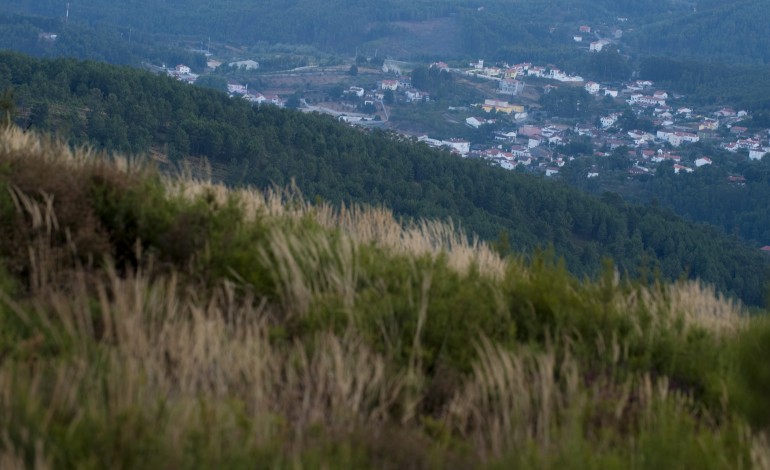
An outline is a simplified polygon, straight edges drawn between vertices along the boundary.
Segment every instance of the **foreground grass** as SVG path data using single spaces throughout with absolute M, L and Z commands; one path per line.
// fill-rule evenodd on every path
M 599 280 L 578 280 L 546 255 L 532 261 L 501 258 L 483 244 L 471 243 L 450 226 L 430 221 L 404 227 L 383 209 L 311 206 L 290 190 L 269 192 L 237 191 L 185 179 L 164 180 L 145 165 L 94 155 L 13 130 L 0 137 L 0 467 L 155 468 L 207 467 L 564 468 L 770 468 L 770 449 L 766 433 L 770 420 L 770 326 L 765 319 L 745 317 L 742 308 L 696 282 L 644 285 L 620 279 L 610 267 Z

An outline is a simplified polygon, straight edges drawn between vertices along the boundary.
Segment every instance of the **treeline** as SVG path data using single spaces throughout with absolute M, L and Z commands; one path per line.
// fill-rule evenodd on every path
M 207 157 L 216 176 L 233 185 L 282 186 L 295 182 L 308 198 L 318 197 L 334 203 L 362 203 L 387 206 L 403 217 L 451 219 L 468 233 L 496 242 L 500 251 L 525 254 L 552 246 L 556 254 L 563 257 L 571 270 L 580 275 L 595 275 L 605 257 L 613 258 L 622 272 L 658 274 L 665 278 L 698 277 L 755 305 L 761 302 L 765 290 L 770 260 L 715 229 L 684 222 L 670 211 L 629 205 L 611 194 L 600 200 L 564 186 L 489 166 L 480 161 L 469 161 L 378 131 L 364 132 L 344 126 L 329 117 L 303 114 L 267 106 L 258 108 L 209 89 L 197 88 L 134 69 L 70 60 L 43 61 L 8 52 L 0 55 L 0 88 L 13 87 L 20 112 L 19 124 L 57 133 L 75 143 L 89 142 L 101 148 L 142 153 L 152 149 L 180 160 L 188 156 Z
M 236 44 L 253 44 L 260 41 L 276 43 L 312 44 L 320 48 L 335 49 L 348 49 L 360 43 L 393 32 L 383 25 L 389 22 L 423 20 L 446 15 L 455 10 L 459 2 L 428 0 L 417 1 L 395 0 L 373 4 L 367 1 L 334 0 L 325 2 L 302 0 L 291 2 L 268 0 L 256 3 L 244 0 L 230 1 L 205 1 L 200 0 L 159 2 L 144 0 L 135 1 L 130 4 L 100 0 L 75 3 L 69 12 L 72 20 L 93 24 L 106 23 L 134 28 L 145 32 L 186 38 L 195 37 Z M 63 4 L 50 0 L 31 2 L 23 0 L 8 8 L 17 11 L 59 17 L 63 16 Z
M 752 111 L 765 112 L 770 111 L 770 82 L 766 78 L 770 72 L 770 66 L 729 65 L 724 63 L 710 62 L 664 57 L 649 57 L 640 62 L 640 77 L 656 81 L 658 86 L 671 88 L 686 94 L 690 102 L 701 105 L 721 105 L 728 104 Z
M 646 198 L 675 209 L 677 213 L 687 218 L 721 227 L 727 233 L 735 234 L 745 239 L 753 241 L 759 245 L 770 245 L 770 165 L 770 158 L 765 158 L 759 162 L 742 161 L 733 165 L 725 165 L 722 160 L 712 156 L 716 163 L 687 175 L 674 175 L 672 171 L 662 171 L 646 184 Z M 746 178 L 744 183 L 729 182 L 728 177 L 737 174 Z

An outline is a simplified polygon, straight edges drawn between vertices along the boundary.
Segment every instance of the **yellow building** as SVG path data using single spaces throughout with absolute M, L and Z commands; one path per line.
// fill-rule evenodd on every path
M 481 106 L 484 111 L 489 112 L 493 111 L 502 112 L 507 114 L 516 113 L 523 113 L 525 110 L 524 106 L 511 104 L 506 101 L 488 99 Z

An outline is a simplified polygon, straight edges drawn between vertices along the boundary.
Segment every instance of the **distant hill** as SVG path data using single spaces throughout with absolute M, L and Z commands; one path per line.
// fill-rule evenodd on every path
M 100 61 L 114 64 L 140 66 L 143 61 L 149 61 L 157 64 L 164 63 L 174 64 L 185 63 L 199 71 L 206 67 L 205 57 L 201 54 L 195 54 L 184 49 L 172 46 L 149 35 L 135 31 L 130 28 L 123 29 L 103 24 L 91 26 L 82 23 L 66 22 L 59 18 L 51 18 L 22 14 L 4 13 L 0 12 L 0 49 L 8 49 L 39 57 L 65 57 Z
M 22 125 L 55 132 L 74 143 L 90 143 L 104 149 L 140 153 L 152 151 L 180 162 L 191 156 L 207 158 L 218 178 L 233 186 L 252 185 L 262 188 L 294 182 L 309 199 L 318 198 L 337 204 L 363 203 L 386 206 L 402 217 L 451 219 L 469 234 L 495 243 L 501 252 L 529 253 L 551 246 L 575 274 L 596 275 L 605 257 L 612 258 L 623 272 L 674 279 L 684 276 L 703 279 L 751 304 L 761 304 L 767 283 L 770 260 L 754 249 L 712 228 L 686 223 L 671 212 L 653 208 L 628 205 L 611 193 L 597 199 L 562 185 L 492 167 L 480 161 L 468 161 L 380 131 L 363 132 L 341 124 L 328 117 L 266 107 L 258 108 L 211 90 L 194 87 L 134 69 L 66 60 L 42 61 L 15 54 L 0 54 L 0 65 L 5 77 L 0 86 L 14 86 Z
M 616 26 L 624 30 L 623 41 L 631 45 L 633 54 L 715 59 L 728 62 L 762 64 L 770 62 L 770 53 L 765 46 L 770 33 L 770 11 L 763 0 L 739 0 L 735 2 L 656 0 L 632 1 L 572 0 L 513 2 L 505 0 L 492 0 L 477 4 L 456 0 L 385 0 L 373 3 L 368 0 L 333 0 L 322 2 L 311 0 L 239 0 L 131 1 L 83 0 L 71 4 L 69 21 L 73 24 L 84 24 L 152 35 L 169 40 L 205 41 L 210 40 L 236 46 L 250 46 L 258 42 L 313 45 L 319 49 L 354 55 L 356 48 L 402 58 L 462 58 L 483 56 L 489 59 L 568 61 L 575 51 L 571 39 L 580 24 L 593 25 L 602 36 L 610 35 Z M 63 20 L 66 3 L 55 0 L 20 0 L 0 7 L 0 11 L 38 15 Z
M 528 49 L 537 55 L 529 59 L 570 57 L 563 49 L 569 46 L 576 27 L 584 22 L 591 24 L 613 22 L 620 16 L 629 17 L 637 21 L 669 11 L 681 11 L 684 7 L 676 1 L 600 1 L 574 0 L 515 2 L 496 0 L 473 4 L 460 0 L 386 0 L 372 3 L 368 0 L 335 0 L 320 2 L 314 0 L 208 1 L 197 0 L 157 2 L 148 0 L 117 2 L 101 0 L 84 0 L 71 5 L 69 21 L 94 25 L 110 24 L 123 30 L 133 28 L 137 31 L 197 41 L 212 40 L 239 46 L 248 46 L 260 41 L 272 43 L 309 44 L 323 49 L 352 54 L 360 46 L 399 57 L 465 57 L 479 54 L 509 58 Z M 64 4 L 53 0 L 20 0 L 0 9 L 60 18 L 65 15 Z
M 759 65 L 770 64 L 770 49 L 766 46 L 770 36 L 770 9 L 764 0 L 740 0 L 732 2 L 717 2 L 710 0 L 700 0 L 690 12 L 672 13 L 654 22 L 640 26 L 629 38 L 630 43 L 640 54 L 659 55 L 670 57 L 707 59 L 729 63 L 742 63 Z

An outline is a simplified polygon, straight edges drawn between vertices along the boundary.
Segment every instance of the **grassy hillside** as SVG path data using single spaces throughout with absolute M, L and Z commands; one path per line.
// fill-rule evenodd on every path
M 450 227 L 427 220 L 403 227 L 386 210 L 358 207 L 342 209 L 305 203 L 294 191 L 230 191 L 215 184 L 164 178 L 139 162 L 79 150 L 10 129 L 0 133 L 0 420 L 0 467 L 239 467 L 516 468 L 764 468 L 770 463 L 767 361 L 770 325 L 764 318 L 747 318 L 739 305 L 726 301 L 696 281 L 644 286 L 620 278 L 610 268 L 596 281 L 580 281 L 548 259 L 502 259 L 483 244 L 470 244 Z

